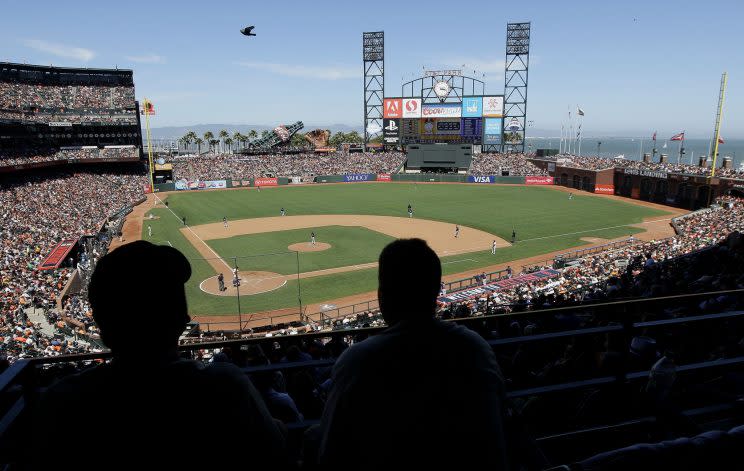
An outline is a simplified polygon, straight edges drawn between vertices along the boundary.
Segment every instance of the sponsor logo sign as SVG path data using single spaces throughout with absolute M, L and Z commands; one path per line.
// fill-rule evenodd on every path
M 503 96 L 487 96 L 482 98 L 482 116 L 485 117 L 499 118 L 503 117 Z
M 422 118 L 457 118 L 461 117 L 462 108 L 460 104 L 448 103 L 444 104 L 433 105 L 431 104 L 422 106 Z
M 550 172 L 555 172 L 556 166 L 557 165 L 553 162 L 549 162 L 551 163 L 548 163 L 547 170 Z
M 502 118 L 485 118 L 484 129 L 484 144 L 497 145 L 501 144 L 501 137 L 502 133 L 501 129 L 502 123 Z
M 400 139 L 400 119 L 390 119 L 384 118 L 383 135 L 383 139 L 386 144 L 398 144 Z
M 344 182 L 356 182 L 373 181 L 375 177 L 375 174 L 345 174 L 344 177 Z
M 482 116 L 483 106 L 483 97 L 464 97 L 462 103 L 462 117 L 467 118 L 478 118 Z
M 184 180 L 186 179 L 179 179 L 175 184 L 175 190 L 191 190 L 214 189 L 222 189 L 226 188 L 226 180 L 209 181 L 202 181 L 198 180 L 194 181 Z
M 383 118 L 402 118 L 402 99 L 398 98 L 386 98 L 383 102 Z
M 278 184 L 278 179 L 276 178 L 255 178 L 254 181 L 254 185 L 257 186 L 277 186 Z
M 240 182 L 241 181 L 236 180 L 232 180 L 231 184 L 233 188 L 234 187 L 237 187 L 242 186 Z
M 553 185 L 553 177 L 547 176 L 526 176 L 525 179 L 525 185 Z
M 596 184 L 595 186 L 594 193 L 603 194 L 613 195 L 614 193 L 614 185 L 604 185 Z
M 625 168 L 623 173 L 630 175 L 637 175 L 647 177 L 655 178 L 666 179 L 668 175 L 666 172 L 652 171 L 635 169 L 629 168 Z
M 378 174 L 377 177 L 377 181 L 392 181 L 391 174 Z
M 470 175 L 472 176 L 468 176 L 468 182 L 471 183 L 494 183 L 495 181 L 495 177 L 493 176 L 476 176 Z
M 402 99 L 402 118 L 421 118 L 421 98 L 413 98 L 411 99 Z

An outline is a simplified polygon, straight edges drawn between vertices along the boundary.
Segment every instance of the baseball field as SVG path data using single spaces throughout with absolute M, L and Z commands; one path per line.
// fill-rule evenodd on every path
M 623 199 L 576 192 L 571 200 L 564 188 L 531 186 L 440 184 L 359 183 L 229 190 L 178 192 L 151 196 L 141 221 L 141 239 L 178 248 L 191 260 L 193 274 L 187 286 L 190 313 L 201 316 L 236 315 L 239 292 L 241 314 L 298 307 L 300 296 L 303 304 L 329 302 L 339 305 L 357 295 L 369 294 L 376 289 L 376 260 L 383 245 L 399 237 L 419 237 L 428 241 L 441 257 L 446 278 L 457 279 L 481 270 L 491 271 L 510 263 L 518 270 L 522 264 L 558 252 L 635 234 L 644 239 L 671 235 L 667 224 L 672 212 Z M 240 285 L 233 287 L 233 270 L 237 265 Z M 217 275 L 223 273 L 225 289 L 220 291 Z M 168 267 L 151 267 L 167 276 Z M 414 216 L 409 219 L 406 207 L 411 204 Z M 311 233 L 315 233 L 316 243 L 311 244 Z M 513 230 L 517 241 L 511 244 Z M 493 241 L 498 246 L 492 255 Z

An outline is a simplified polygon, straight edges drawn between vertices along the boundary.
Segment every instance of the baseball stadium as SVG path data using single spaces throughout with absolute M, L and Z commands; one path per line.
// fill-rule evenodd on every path
M 502 84 L 459 68 L 417 71 L 399 82 L 385 75 L 385 57 L 404 45 L 385 43 L 384 31 L 356 32 L 361 47 L 359 133 L 308 128 L 285 106 L 286 118 L 267 129 L 188 131 L 170 143 L 152 136 L 161 105 L 134 85 L 139 69 L 62 67 L 0 61 L 0 354 L 0 461 L 5 469 L 110 467 L 112 456 L 122 456 L 119 465 L 139 466 L 153 456 L 172 457 L 172 465 L 187 468 L 226 467 L 226 449 L 244 450 L 248 463 L 302 469 L 404 465 L 568 470 L 653 469 L 734 469 L 744 437 L 744 171 L 719 150 L 728 74 L 722 76 L 709 158 L 684 164 L 685 132 L 670 139 L 680 142 L 677 158 L 656 147 L 636 159 L 608 158 L 579 150 L 583 110 L 577 106 L 578 134 L 561 134 L 559 148 L 532 148 L 527 104 L 532 22 L 507 23 Z M 194 434 L 224 432 L 218 449 L 165 443 L 173 430 Z M 64 456 L 82 445 L 91 452 L 89 463 Z

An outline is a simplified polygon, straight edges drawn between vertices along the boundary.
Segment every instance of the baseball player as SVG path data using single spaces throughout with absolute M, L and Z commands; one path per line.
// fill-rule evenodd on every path
M 150 225 L 148 225 L 148 238 L 151 238 L 152 236 L 152 229 Z
M 312 232 L 311 233 L 311 245 L 316 245 L 316 239 L 314 231 Z
M 413 212 L 411 204 L 409 204 L 407 208 L 407 210 L 409 218 L 412 218 L 413 214 Z
M 226 217 L 223 217 L 223 226 L 226 228 L 228 228 L 228 223 Z
M 512 245 L 514 242 L 515 244 L 516 238 L 516 233 L 514 229 L 513 230 L 511 240 Z
M 445 296 L 447 292 L 446 289 L 445 283 L 443 281 L 441 282 L 440 283 L 440 296 Z
M 218 288 L 220 292 L 224 291 L 226 290 L 224 282 L 224 277 L 222 273 L 221 272 L 218 276 Z
M 182 216 L 182 221 L 184 226 L 186 226 L 186 220 L 185 215 L 183 218 Z
M 572 200 L 573 198 L 573 193 L 569 193 L 568 198 L 568 200 Z
M 496 253 L 497 245 L 496 240 L 493 240 L 491 250 L 492 255 L 495 255 Z
M 233 269 L 233 279 L 232 284 L 233 282 L 233 287 L 237 287 L 240 286 L 239 270 L 237 266 Z
M 454 236 L 455 238 L 459 238 L 459 236 L 460 230 L 459 225 L 456 225 Z
M 285 216 L 285 209 L 283 206 L 280 211 L 280 215 L 283 216 Z

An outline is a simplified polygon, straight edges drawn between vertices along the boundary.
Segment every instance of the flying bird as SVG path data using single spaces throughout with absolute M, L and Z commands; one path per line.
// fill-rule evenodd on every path
M 252 30 L 256 27 L 254 26 L 249 26 L 240 30 L 241 33 L 246 36 L 256 36 L 256 34 L 252 33 Z

